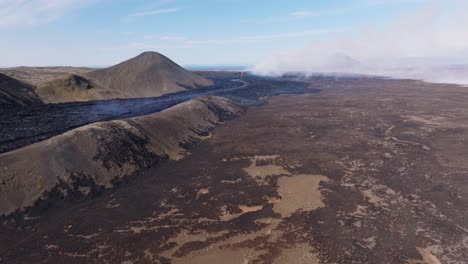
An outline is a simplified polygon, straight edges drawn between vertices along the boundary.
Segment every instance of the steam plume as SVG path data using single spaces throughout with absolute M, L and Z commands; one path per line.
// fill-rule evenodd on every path
M 430 81 L 462 83 L 468 84 L 468 19 L 462 10 L 467 10 L 468 5 L 465 1 L 431 1 L 424 4 L 420 9 L 397 16 L 389 23 L 382 27 L 376 28 L 356 28 L 346 33 L 338 34 L 327 40 L 317 41 L 307 44 L 304 48 L 287 52 L 282 54 L 275 54 L 257 63 L 251 70 L 255 73 L 265 75 L 280 75 L 287 72 L 324 73 L 366 74 L 402 78 L 422 79 Z

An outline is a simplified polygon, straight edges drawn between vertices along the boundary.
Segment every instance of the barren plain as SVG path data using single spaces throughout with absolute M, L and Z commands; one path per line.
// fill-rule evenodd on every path
M 0 227 L 0 261 L 7 263 L 305 263 L 467 263 L 468 255 L 468 117 L 468 89 L 462 86 L 425 83 L 411 80 L 310 78 L 305 80 L 311 89 L 321 89 L 318 93 L 261 97 L 265 104 L 245 106 L 243 114 L 222 124 L 204 136 L 198 144 L 187 146 L 181 159 L 164 161 L 142 171 L 139 175 L 119 184 L 118 188 L 104 191 L 93 197 L 85 197 L 72 201 L 54 201 L 46 208 L 36 209 L 3 218 Z M 228 99 L 240 98 L 231 94 Z

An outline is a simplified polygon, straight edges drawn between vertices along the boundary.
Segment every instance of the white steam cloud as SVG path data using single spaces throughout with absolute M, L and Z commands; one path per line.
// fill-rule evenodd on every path
M 468 84 L 468 19 L 465 13 L 468 8 L 468 3 L 464 1 L 432 1 L 427 3 L 420 9 L 405 14 L 401 14 L 385 26 L 377 28 L 360 28 L 336 35 L 329 39 L 310 43 L 301 49 L 271 56 L 256 64 L 251 70 L 256 74 L 269 75 L 280 75 L 288 72 L 349 74 L 361 74 L 418 79 L 439 82 L 447 82 Z

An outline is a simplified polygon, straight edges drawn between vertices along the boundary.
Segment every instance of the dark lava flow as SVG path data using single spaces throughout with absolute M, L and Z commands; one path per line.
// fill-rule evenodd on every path
M 238 74 L 218 74 L 212 73 L 209 77 L 214 81 L 214 85 L 210 87 L 164 95 L 159 97 L 104 100 L 97 101 L 54 104 L 15 109 L 2 109 L 0 116 L 0 153 L 11 151 L 52 137 L 66 132 L 75 128 L 96 122 L 113 120 L 144 115 L 160 111 L 185 101 L 201 96 L 212 95 L 223 96 L 243 105 L 255 105 L 263 103 L 258 99 L 267 96 L 272 96 L 282 94 L 295 94 L 315 92 L 320 90 L 309 88 L 309 83 L 297 82 L 276 78 L 264 78 L 253 76 L 245 76 L 242 81 L 231 79 L 238 77 Z

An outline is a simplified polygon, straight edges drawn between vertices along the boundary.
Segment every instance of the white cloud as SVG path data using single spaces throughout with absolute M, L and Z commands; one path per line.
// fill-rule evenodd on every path
M 348 8 L 338 8 L 336 9 L 332 9 L 310 10 L 298 10 L 280 15 L 276 16 L 268 17 L 257 18 L 247 19 L 241 19 L 240 21 L 241 23 L 256 24 L 263 24 L 278 23 L 296 21 L 300 19 L 311 18 L 331 16 L 334 16 L 349 12 L 351 10 Z
M 429 1 L 418 9 L 397 16 L 385 26 L 379 27 L 369 25 L 337 34 L 325 40 L 311 42 L 301 49 L 272 55 L 256 64 L 252 71 L 265 74 L 280 74 L 290 71 L 315 72 L 336 72 L 386 75 L 396 77 L 407 77 L 433 80 L 438 74 L 437 69 L 455 64 L 468 63 L 468 20 L 463 11 L 468 7 L 468 3 L 460 1 L 446 1 Z
M 165 8 L 163 9 L 157 9 L 146 11 L 138 12 L 131 14 L 130 13 L 130 17 L 141 17 L 157 15 L 162 14 L 174 13 L 179 11 L 179 8 Z
M 336 32 L 338 30 L 311 30 L 307 31 L 301 31 L 281 33 L 276 34 L 264 35 L 248 36 L 244 36 L 229 38 L 212 39 L 202 40 L 188 40 L 186 44 L 220 44 L 239 43 L 243 43 L 263 41 L 273 40 L 278 39 L 295 38 L 309 36 L 327 34 L 332 32 Z
M 301 10 L 303 11 L 298 11 L 290 13 L 291 16 L 296 17 L 316 17 L 321 15 L 320 13 L 306 10 Z
M 313 30 L 309 31 L 299 31 L 265 35 L 243 36 L 229 38 L 207 39 L 192 39 L 187 37 L 175 35 L 146 35 L 142 37 L 144 41 L 138 42 L 133 42 L 128 44 L 109 47 L 105 47 L 115 50 L 137 50 L 141 51 L 146 50 L 163 50 L 182 49 L 186 49 L 203 46 L 224 45 L 251 43 L 275 41 L 280 39 L 297 38 L 327 34 L 334 32 L 339 32 L 342 30 Z
M 0 28 L 30 27 L 48 23 L 63 17 L 67 12 L 83 6 L 98 1 L 96 0 L 0 0 Z
M 127 45 L 113 47 L 116 49 L 156 49 L 161 47 L 166 49 L 175 48 L 179 49 L 182 48 L 188 48 L 196 46 L 211 45 L 238 44 L 271 41 L 280 39 L 297 38 L 327 34 L 335 32 L 339 32 L 342 30 L 333 30 L 316 30 L 304 31 L 288 32 L 275 34 L 263 35 L 241 36 L 229 38 L 203 39 L 192 39 L 187 37 L 176 35 L 147 35 L 143 36 L 144 42 L 134 42 Z

